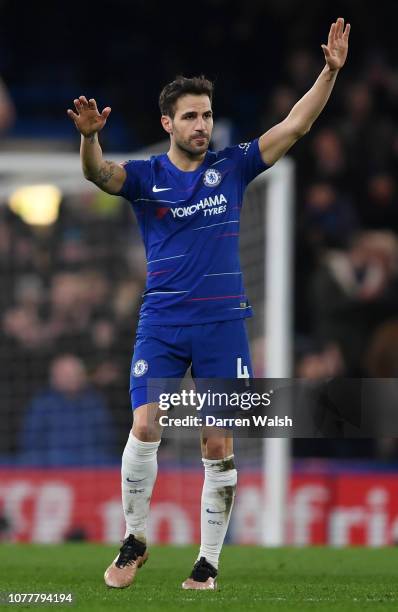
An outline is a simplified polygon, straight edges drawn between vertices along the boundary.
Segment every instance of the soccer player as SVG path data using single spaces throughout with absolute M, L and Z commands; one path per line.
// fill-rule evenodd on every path
M 110 106 L 99 113 L 95 100 L 82 96 L 74 100 L 75 112 L 69 109 L 68 114 L 81 134 L 81 157 L 84 176 L 107 193 L 124 196 L 132 203 L 145 245 L 148 264 L 147 283 L 143 298 L 132 361 L 130 391 L 134 413 L 133 426 L 122 457 L 122 498 L 126 524 L 125 538 L 117 557 L 104 573 L 107 586 L 121 588 L 131 585 L 137 570 L 147 560 L 146 526 L 151 496 L 157 473 L 157 452 L 161 436 L 161 429 L 157 420 L 158 404 L 147 400 L 147 378 L 182 378 L 191 364 L 193 378 L 230 378 L 253 376 L 244 319 L 252 314 L 243 286 L 238 253 L 239 220 L 244 190 L 249 182 L 283 156 L 298 139 L 307 133 L 327 102 L 339 71 L 346 61 L 350 26 L 340 17 L 330 28 L 327 45 L 322 45 L 326 64 L 313 86 L 295 105 L 285 119 L 255 140 L 215 152 L 209 150 L 213 124 L 212 102 L 213 84 L 203 77 L 188 78 L 180 77 L 165 86 L 160 95 L 161 124 L 170 137 L 170 150 L 147 161 L 130 161 L 121 165 L 103 159 L 98 137 L 111 112 Z M 201 547 L 191 574 L 181 585 L 186 589 L 215 589 L 219 558 L 234 502 L 237 479 L 231 437 L 222 432 L 202 435 L 201 445 L 205 475 L 201 503 Z

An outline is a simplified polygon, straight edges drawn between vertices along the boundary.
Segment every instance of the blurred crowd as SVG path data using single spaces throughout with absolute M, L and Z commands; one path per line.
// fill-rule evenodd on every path
M 130 361 L 140 300 L 145 280 L 145 258 L 129 210 L 118 201 L 104 214 L 98 212 L 98 201 L 95 195 L 83 202 L 81 198 L 63 200 L 58 222 L 45 228 L 30 227 L 6 207 L 0 208 L 0 272 L 3 290 L 0 297 L 1 329 L 0 367 L 1 377 L 1 406 L 3 414 L 0 429 L 0 455 L 30 457 L 30 464 L 49 464 L 54 456 L 48 441 L 57 439 L 59 448 L 58 464 L 75 464 L 85 457 L 83 463 L 101 462 L 119 457 L 121 445 L 131 424 L 131 415 L 128 387 Z M 102 445 L 97 425 L 99 420 L 112 426 L 106 445 Z M 77 444 L 71 437 L 73 431 L 80 434 L 85 443 Z M 84 433 L 89 413 L 92 417 L 91 432 Z M 68 419 L 70 423 L 69 436 L 66 425 Z
M 398 74 L 381 55 L 376 54 L 365 61 L 355 80 L 351 80 L 343 73 L 334 93 L 335 98 L 309 134 L 291 154 L 296 159 L 298 206 L 296 233 L 296 320 L 298 354 L 304 353 L 297 363 L 297 371 L 302 375 L 316 376 L 323 372 L 327 375 L 340 374 L 351 376 L 394 377 L 397 373 L 393 334 L 384 332 L 386 323 L 391 333 L 398 324 L 398 195 L 396 179 L 398 164 L 398 130 L 394 115 L 398 102 Z M 284 112 L 284 107 L 312 81 L 317 72 L 309 52 L 295 58 L 294 77 L 275 90 L 271 112 L 274 116 Z M 330 346 L 338 357 L 333 360 L 334 366 L 330 371 Z M 319 348 L 311 350 L 311 342 Z
M 296 162 L 297 210 L 296 224 L 295 357 L 295 376 L 314 380 L 332 377 L 398 377 L 398 195 L 396 178 L 398 166 L 398 127 L 395 117 L 398 100 L 398 71 L 378 52 L 365 56 L 355 76 L 350 69 L 340 75 L 329 104 L 310 132 L 290 153 Z M 311 84 L 317 75 L 318 67 L 314 57 L 306 49 L 288 60 L 285 80 L 274 91 L 264 117 L 264 128 L 285 117 L 294 102 Z M 334 441 L 306 441 L 295 441 L 296 454 L 332 456 L 396 458 L 398 450 L 395 441 L 378 440 Z
M 61 465 L 118 463 L 131 420 L 128 381 L 135 328 L 145 276 L 143 249 L 130 209 L 119 201 L 108 208 L 100 206 L 96 195 L 63 200 L 57 223 L 46 228 L 31 228 L 5 206 L 0 208 L 0 315 L 1 337 L 0 360 L 1 394 L 0 461 L 22 460 L 34 465 Z M 385 51 L 374 43 L 361 53 L 353 51 L 329 102 L 312 129 L 290 152 L 296 163 L 295 310 L 295 376 L 314 380 L 332 377 L 398 377 L 398 125 L 395 118 L 398 105 L 398 71 Z M 148 82 L 147 61 L 135 61 L 134 79 L 126 81 L 129 44 L 135 44 L 134 58 L 155 53 L 144 36 L 108 40 L 113 71 L 94 70 L 90 57 L 79 56 L 79 72 L 65 74 L 70 86 L 90 85 L 96 95 L 95 83 L 101 83 L 103 95 L 117 101 L 118 115 L 109 122 L 108 142 L 118 150 L 146 147 L 162 136 L 157 120 L 156 97 L 161 86 L 179 72 L 189 74 L 205 71 L 211 79 L 216 75 L 215 116 L 231 120 L 233 142 L 255 137 L 283 119 L 300 96 L 311 86 L 323 66 L 318 29 L 313 32 L 299 16 L 299 3 L 253 2 L 227 14 L 229 27 L 219 26 L 226 1 L 207 0 L 213 18 L 205 23 L 206 50 L 200 58 L 192 52 L 197 33 L 177 31 L 187 49 L 183 60 L 171 51 L 154 63 L 147 89 L 132 96 L 137 79 Z M 330 441 L 295 443 L 296 455 L 312 455 L 397 458 L 396 442 L 362 440 L 352 444 Z M 28 118 L 29 77 L 22 92 L 16 75 L 24 72 L 17 59 L 3 54 L 3 69 L 10 82 L 20 114 L 12 135 L 24 130 L 32 118 L 37 129 L 38 115 Z M 56 89 L 41 108 L 50 130 L 57 131 L 50 102 L 56 100 L 55 113 L 67 127 L 66 144 L 78 140 L 63 114 L 70 101 L 65 98 L 85 91 Z M 253 341 L 254 366 L 258 374 L 263 372 L 262 337 Z M 151 21 L 152 3 L 136 3 L 143 24 Z M 219 59 L 226 73 L 214 75 L 214 49 L 223 50 Z M 369 13 L 356 37 L 361 42 L 372 25 Z M 7 96 L 8 111 L 3 129 L 12 124 L 15 109 Z M 90 423 L 101 423 L 108 433 L 101 441 Z M 261 62 L 262 78 L 257 58 L 273 51 L 272 62 Z M 283 13 L 286 6 L 298 15 L 293 24 Z M 267 38 L 257 36 L 267 18 Z M 160 41 L 163 34 L 158 21 L 153 22 Z M 285 18 L 283 31 L 272 27 Z M 318 24 L 325 21 L 320 13 L 315 16 Z M 41 77 L 51 80 L 51 71 Z

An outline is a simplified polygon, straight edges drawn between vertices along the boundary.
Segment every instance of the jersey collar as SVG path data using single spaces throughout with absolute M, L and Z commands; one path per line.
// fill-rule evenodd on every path
M 180 169 L 175 165 L 170 160 L 166 152 L 163 156 L 163 161 L 166 166 L 175 174 L 182 176 L 187 176 L 187 177 L 196 175 L 203 171 L 209 164 L 209 160 L 211 155 L 208 149 L 206 154 L 201 164 L 195 170 L 189 171 L 184 171 Z

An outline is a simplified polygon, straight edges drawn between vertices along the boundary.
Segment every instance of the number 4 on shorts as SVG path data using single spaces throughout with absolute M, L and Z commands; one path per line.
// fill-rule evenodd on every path
M 242 358 L 238 356 L 237 361 L 237 378 L 249 378 L 249 371 L 247 365 L 243 365 L 242 362 Z

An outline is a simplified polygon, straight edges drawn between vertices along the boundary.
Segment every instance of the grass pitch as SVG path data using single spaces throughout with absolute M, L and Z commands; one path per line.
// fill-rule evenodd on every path
M 203 612 L 259 610 L 314 611 L 391 610 L 398 609 L 398 550 L 393 548 L 376 549 L 356 548 L 344 549 L 314 548 L 292 549 L 266 549 L 254 547 L 225 546 L 220 567 L 218 592 L 183 591 L 180 586 L 191 570 L 198 547 L 152 546 L 149 561 L 138 572 L 134 586 L 124 590 L 110 589 L 103 584 L 103 572 L 116 555 L 117 547 L 80 543 L 72 543 L 62 545 L 0 545 L 0 590 L 21 593 L 73 593 L 75 601 L 73 607 L 57 604 L 36 606 L 24 604 L 6 606 L 20 609 L 37 608 L 56 608 L 113 612 L 115 610 L 153 611 L 193 611 Z

